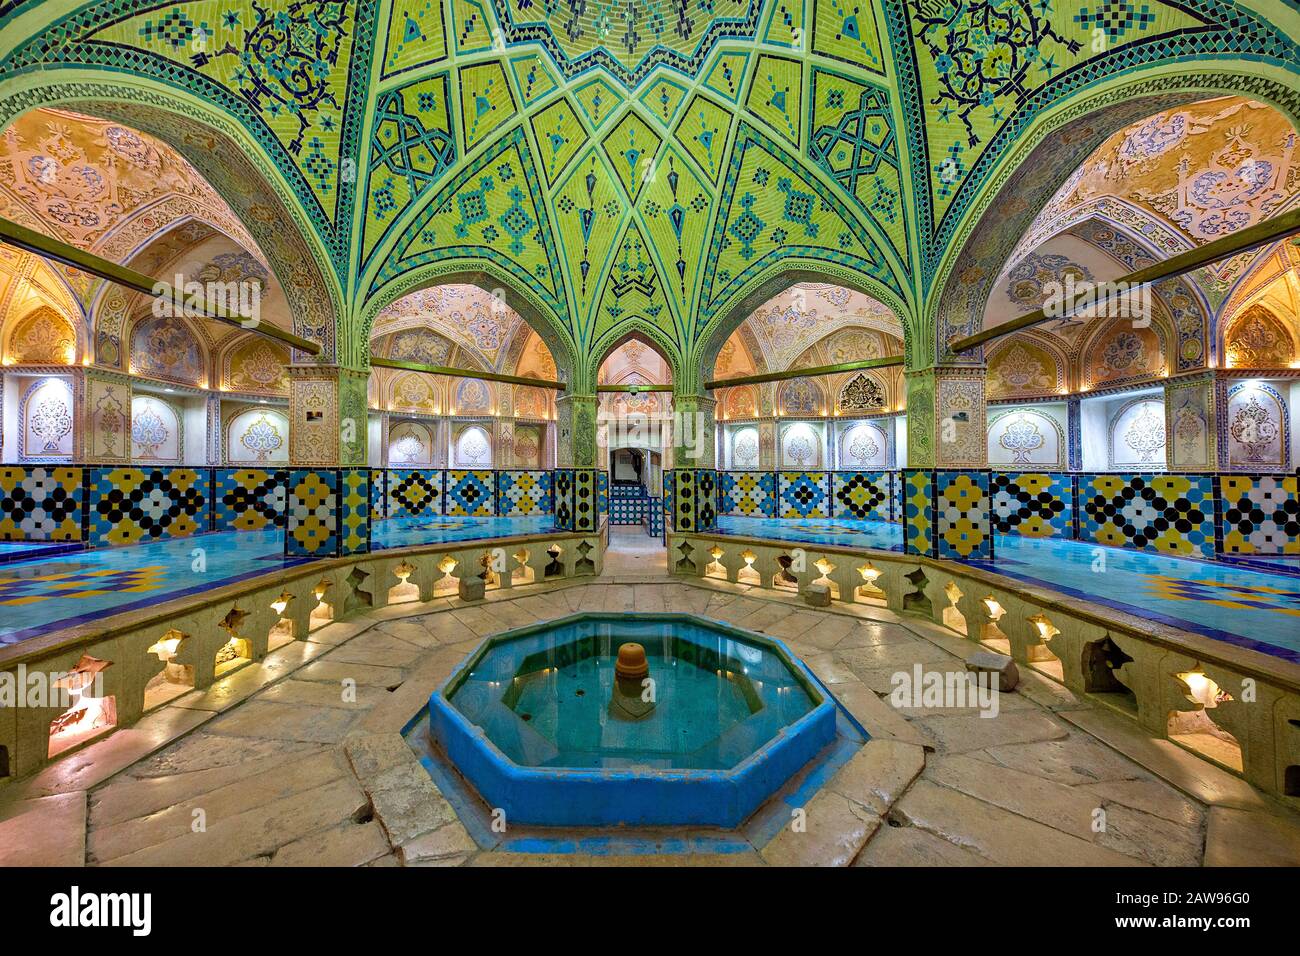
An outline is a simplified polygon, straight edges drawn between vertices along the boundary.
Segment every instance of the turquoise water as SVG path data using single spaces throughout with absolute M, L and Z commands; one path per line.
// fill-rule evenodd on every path
M 993 561 L 969 562 L 1007 576 L 1142 617 L 1300 663 L 1300 577 L 1227 562 L 1195 560 L 1058 538 L 1038 539 L 1014 535 L 996 535 Z M 792 542 L 901 551 L 902 525 L 843 519 L 781 519 L 723 516 L 718 519 L 719 533 Z
M 769 649 L 690 622 L 580 620 L 491 647 L 450 694 L 450 703 L 516 764 L 532 767 L 572 768 L 730 769 L 815 707 L 811 697 L 778 655 Z M 650 716 L 638 722 L 611 718 L 607 707 L 615 688 L 614 661 L 619 646 L 632 640 L 646 647 L 656 703 Z
M 410 546 L 522 535 L 545 532 L 554 529 L 553 515 L 528 517 L 467 517 L 389 518 L 375 522 L 372 526 L 372 549 L 377 550 Z
M 311 559 L 283 557 L 283 530 L 272 529 L 261 531 L 232 531 L 20 560 L 28 548 L 49 552 L 49 545 L 30 544 L 0 549 L 6 563 L 0 564 L 0 644 L 8 644 L 101 618 L 105 615 L 145 607 L 299 564 Z M 372 546 L 375 550 L 413 545 L 449 543 L 546 531 L 553 525 L 552 518 L 449 518 L 389 519 L 373 525 Z

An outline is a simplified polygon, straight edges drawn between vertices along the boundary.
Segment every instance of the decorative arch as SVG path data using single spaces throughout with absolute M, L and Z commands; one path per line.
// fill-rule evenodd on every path
M 435 458 L 435 441 L 433 429 L 429 423 L 412 420 L 401 420 L 392 424 L 389 429 L 387 455 L 387 462 L 390 467 L 412 467 L 433 465 Z
M 1041 111 L 1013 149 L 987 150 L 965 180 L 981 182 L 961 216 L 949 218 L 941 230 L 932 280 L 927 287 L 924 314 L 933 320 L 921 323 L 917 332 L 934 336 L 925 344 L 924 353 L 943 363 L 979 364 L 983 359 L 982 348 L 956 355 L 948 346 L 952 339 L 973 333 L 984 312 L 990 281 L 997 276 L 1035 217 L 1081 163 L 1110 135 L 1147 117 L 1202 99 L 1225 94 L 1238 94 L 1272 104 L 1295 122 L 1300 109 L 1300 92 L 1262 74 L 1254 64 L 1224 56 L 1214 71 L 1155 63 L 1135 67 L 1133 74 L 1095 93 L 1088 85 L 1073 93 L 1059 88 L 1050 108 Z
M 856 422 L 844 430 L 840 434 L 838 464 L 841 469 L 882 469 L 887 467 L 890 460 L 890 440 L 886 431 L 877 422 Z
M 419 372 L 407 371 L 393 375 L 388 381 L 386 405 L 390 410 L 416 412 L 426 414 L 439 414 L 446 405 L 442 391 L 441 381 Z
M 1120 318 L 1097 320 L 1087 334 L 1080 348 L 1080 381 L 1085 388 L 1107 387 L 1162 376 L 1169 368 L 1166 331 L 1162 322 L 1153 320 L 1148 326 L 1136 326 L 1132 319 Z
M 1059 347 L 1042 336 L 1024 332 L 1012 334 L 998 341 L 989 354 L 986 378 L 986 398 L 991 399 L 1033 397 L 1066 392 L 1068 388 L 1070 360 Z
M 7 338 L 4 351 L 5 359 L 15 364 L 52 365 L 75 365 L 79 351 L 77 331 L 64 315 L 47 306 L 40 306 L 15 323 Z
M 1287 368 L 1296 359 L 1296 348 L 1290 330 L 1270 309 L 1258 303 L 1245 309 L 1228 324 L 1224 333 L 1223 350 L 1225 368 Z
M 209 367 L 206 349 L 198 333 L 188 320 L 177 316 L 147 314 L 133 322 L 129 332 L 128 369 L 132 374 L 202 387 L 206 387 Z
M 447 284 L 469 284 L 491 294 L 502 289 L 508 304 L 543 341 L 556 364 L 558 380 L 568 382 L 573 390 L 588 385 L 582 376 L 569 332 L 550 307 L 506 270 L 486 259 L 472 258 L 449 263 L 433 263 L 404 273 L 374 290 L 363 302 L 359 319 L 365 361 L 368 361 L 371 335 L 378 314 L 404 296 L 436 285 Z M 594 387 L 594 371 L 588 387 Z
M 179 152 L 229 205 L 270 264 L 288 300 L 296 334 L 322 343 L 322 360 L 354 364 L 352 336 L 340 335 L 344 315 L 341 277 L 320 242 L 332 232 L 319 218 L 315 223 L 249 129 L 262 127 L 252 116 L 243 124 L 194 98 L 178 96 L 173 87 L 143 76 L 115 73 L 111 82 L 81 68 L 49 66 L 0 99 L 0 128 L 6 127 L 15 117 L 37 106 L 55 106 L 116 123 L 152 136 Z
M 885 410 L 888 406 L 887 391 L 884 383 L 876 376 L 867 372 L 859 372 L 852 376 L 839 391 L 837 406 L 841 412 L 864 412 Z
M 778 393 L 778 406 L 781 416 L 821 416 L 827 413 L 826 398 L 821 386 L 811 378 L 802 377 L 782 383 Z
M 222 387 L 227 391 L 247 393 L 262 393 L 282 396 L 289 393 L 289 382 L 287 368 L 290 361 L 289 349 L 263 337 L 251 335 L 238 335 L 223 349 L 220 372 Z
M 714 308 L 705 333 L 698 338 L 688 361 L 677 372 L 675 383 L 680 390 L 694 390 L 710 379 L 719 354 L 724 344 L 755 310 L 776 296 L 801 283 L 833 283 L 872 297 L 892 310 L 898 318 L 902 332 L 905 356 L 911 356 L 913 312 L 896 291 L 869 275 L 827 263 L 796 259 L 786 259 L 770 267 Z

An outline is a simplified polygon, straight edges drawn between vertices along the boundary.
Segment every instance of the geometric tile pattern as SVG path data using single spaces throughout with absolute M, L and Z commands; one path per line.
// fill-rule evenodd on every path
M 83 480 L 84 470 L 79 467 L 27 466 L 7 466 L 0 469 L 0 541 L 82 541 Z
M 1079 539 L 1106 545 L 1212 558 L 1215 551 L 1213 478 L 1209 475 L 1100 475 L 1079 475 Z
M 340 471 L 336 469 L 293 469 L 289 474 L 285 555 L 316 557 L 338 556 L 340 547 L 339 529 L 340 525 L 339 503 Z
M 993 540 L 990 528 L 989 472 L 983 471 L 960 471 L 940 470 L 935 473 L 935 496 L 934 519 L 938 556 L 942 558 L 963 559 L 991 559 L 993 555 Z
M 770 472 L 734 471 L 730 472 L 719 472 L 719 485 L 720 491 L 719 510 L 720 514 L 760 517 L 776 517 L 775 474 Z
M 926 470 L 903 469 L 901 504 L 904 516 L 905 552 L 909 554 L 932 555 L 934 547 L 934 518 L 933 497 L 934 477 L 933 472 Z
M 386 473 L 387 495 L 387 516 L 392 517 L 423 517 L 442 515 L 442 502 L 443 472 L 435 470 L 402 470 L 389 469 Z
M 370 491 L 371 471 L 367 468 L 341 469 L 339 478 L 340 556 L 370 552 L 371 504 L 371 495 Z
M 447 503 L 446 514 L 456 516 L 470 516 L 474 517 L 493 516 L 495 511 L 494 496 L 494 475 L 492 471 L 451 470 L 447 472 L 446 486 L 447 490 Z
M 831 477 L 834 516 L 861 520 L 888 521 L 893 520 L 890 472 L 832 472 Z
M 377 520 L 387 516 L 387 469 L 373 469 L 370 486 L 371 520 Z
M 214 531 L 261 530 L 270 527 L 284 527 L 288 474 L 287 470 L 220 468 L 214 470 Z
M 600 513 L 605 514 L 609 513 L 609 473 L 601 469 L 597 476 L 598 502 L 598 509 Z
M 717 525 L 717 494 L 718 482 L 716 469 L 675 469 L 666 474 L 665 487 L 671 487 L 671 493 L 673 530 L 680 532 L 701 532 L 714 529 Z
M 1220 480 L 1220 502 L 1223 552 L 1227 554 L 1258 554 L 1265 555 L 1300 554 L 1300 497 L 1296 494 L 1299 481 L 1295 475 L 1281 476 L 1221 475 Z
M 993 472 L 991 480 L 993 533 L 1014 534 L 1037 538 L 1054 537 L 1073 538 L 1073 497 L 1072 478 L 1069 474 L 1033 473 L 1007 473 Z
M 829 478 L 827 472 L 779 472 L 778 477 L 778 518 L 830 518 Z
M 165 566 L 157 565 L 130 569 L 66 570 L 26 577 L 9 577 L 0 572 L 0 606 L 22 606 L 54 598 L 86 598 L 111 593 L 135 593 L 157 590 L 161 587 L 167 570 Z
M 551 488 L 551 473 L 544 470 L 505 470 L 497 473 L 498 487 L 497 514 L 501 516 L 543 516 L 552 513 Z
M 567 531 L 595 531 L 600 518 L 597 509 L 599 472 L 595 469 L 576 468 L 572 469 L 557 469 L 554 474 L 555 525 L 557 529 Z
M 643 493 L 638 497 L 615 493 L 610 500 L 610 511 L 609 520 L 611 525 L 641 525 L 644 521 L 646 508 L 650 499 Z
M 209 530 L 210 471 L 185 468 L 98 468 L 91 468 L 88 482 L 90 507 L 88 541 L 92 547 L 132 544 L 142 541 L 191 536 Z

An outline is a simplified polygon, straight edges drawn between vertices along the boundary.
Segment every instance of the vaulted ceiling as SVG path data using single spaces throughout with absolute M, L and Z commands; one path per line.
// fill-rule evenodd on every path
M 1140 95 L 1188 100 L 1235 90 L 1300 114 L 1300 15 L 1273 0 L 1107 0 L 1098 4 L 1003 0 L 718 0 L 667 7 L 627 0 L 602 5 L 565 0 L 444 0 L 419 4 L 317 0 L 152 1 L 0 0 L 0 123 L 42 103 L 59 102 L 172 140 L 235 208 L 276 269 L 318 270 L 323 284 L 294 318 L 343 363 L 364 363 L 373 318 L 406 293 L 446 280 L 504 289 L 509 305 L 541 333 L 560 367 L 580 388 L 592 385 L 602 356 L 634 329 L 658 345 L 687 387 L 751 307 L 781 289 L 783 273 L 804 270 L 868 293 L 896 312 L 911 342 L 921 341 L 955 256 L 1015 163 L 1062 122 Z M 299 318 L 327 302 L 335 303 L 337 338 Z M 1050 196 L 1078 160 L 1057 171 L 1036 171 Z M 1088 151 L 1116 130 L 1103 125 L 1083 132 Z M 290 226 L 301 232 L 302 248 L 278 248 Z M 306 278 L 279 276 L 287 292 L 310 286 Z

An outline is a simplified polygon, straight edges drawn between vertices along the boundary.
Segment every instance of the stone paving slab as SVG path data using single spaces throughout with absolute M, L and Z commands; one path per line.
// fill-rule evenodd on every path
M 323 628 L 218 681 L 207 692 L 185 696 L 26 780 L 0 787 L 0 864 L 29 859 L 34 845 L 48 861 L 171 865 L 858 865 L 1244 865 L 1300 863 L 1298 818 L 1238 779 L 1028 668 L 1016 693 L 1000 696 L 998 717 L 982 718 L 970 709 L 894 708 L 888 698 L 893 675 L 918 663 L 929 671 L 955 668 L 980 646 L 924 621 L 861 605 L 813 612 L 796 595 L 706 579 L 655 577 L 652 571 L 489 592 L 488 600 L 469 604 L 454 598 L 392 606 Z M 588 609 L 623 611 L 678 610 L 764 631 L 799 655 L 873 738 L 806 802 L 800 827 L 787 823 L 765 846 L 738 853 L 533 854 L 479 849 L 399 732 L 484 635 Z M 192 829 L 196 810 L 204 811 L 206 828 Z M 1104 811 L 1104 828 L 1093 828 L 1095 811 Z

